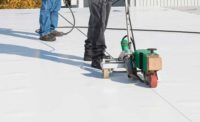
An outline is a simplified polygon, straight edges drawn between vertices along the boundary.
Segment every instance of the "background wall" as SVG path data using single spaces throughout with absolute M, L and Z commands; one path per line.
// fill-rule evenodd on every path
M 136 5 L 138 7 L 187 7 L 200 6 L 200 0 L 131 0 L 131 2 L 132 6 Z M 36 8 L 40 7 L 41 1 L 42 0 L 0 0 L 0 9 L 3 8 Z M 88 7 L 88 0 L 71 0 L 72 6 L 84 7 Z M 124 0 L 121 0 L 114 5 L 116 6 L 123 6 L 124 4 Z M 114 1 L 116 0 L 112 0 Z M 63 0 L 62 1 L 63 3 Z
M 131 2 L 132 6 L 136 5 L 138 7 L 185 7 L 200 6 L 200 0 L 131 0 Z M 115 6 L 123 6 L 124 4 L 124 0 L 120 0 Z M 84 0 L 84 7 L 88 7 L 88 0 Z M 74 1 L 78 1 L 76 0 L 71 0 Z
M 136 1 L 136 6 L 145 7 L 189 7 L 196 6 L 200 6 L 200 0 L 131 0 L 133 6 L 134 5 Z

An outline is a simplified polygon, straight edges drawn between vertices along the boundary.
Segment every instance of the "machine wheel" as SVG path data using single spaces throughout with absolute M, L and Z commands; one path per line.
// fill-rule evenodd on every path
M 155 72 L 153 75 L 152 73 L 149 77 L 149 84 L 151 88 L 156 88 L 157 86 L 157 80 L 158 82 L 157 74 Z
M 104 79 L 108 79 L 110 74 L 110 70 L 108 69 L 104 69 L 102 70 L 103 72 L 103 77 Z

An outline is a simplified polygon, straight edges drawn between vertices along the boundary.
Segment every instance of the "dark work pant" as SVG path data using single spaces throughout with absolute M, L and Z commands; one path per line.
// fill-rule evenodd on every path
M 88 37 L 86 41 L 85 42 L 85 50 L 88 51 L 92 51 L 92 57 L 97 57 L 103 55 L 104 52 L 106 48 L 105 38 L 104 34 L 108 21 L 110 11 L 112 3 L 112 0 L 89 0 L 90 17 L 89 21 L 89 25 L 87 37 Z

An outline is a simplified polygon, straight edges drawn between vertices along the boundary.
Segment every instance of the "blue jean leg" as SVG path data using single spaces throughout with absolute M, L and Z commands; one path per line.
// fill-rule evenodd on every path
M 42 0 L 42 5 L 40 11 L 40 36 L 41 36 L 45 35 L 49 33 L 57 27 L 58 23 L 58 11 L 60 10 L 61 6 L 61 0 Z
M 55 30 L 56 27 L 57 29 L 58 23 L 58 11 L 60 10 L 61 6 L 61 0 L 53 0 L 55 1 L 53 7 L 52 5 L 51 16 L 51 30 Z
M 50 19 L 50 12 L 51 4 L 50 0 L 42 0 L 42 4 L 40 10 L 40 16 L 39 20 L 40 24 L 40 35 L 42 36 L 48 34 L 50 31 L 50 22 L 51 24 Z

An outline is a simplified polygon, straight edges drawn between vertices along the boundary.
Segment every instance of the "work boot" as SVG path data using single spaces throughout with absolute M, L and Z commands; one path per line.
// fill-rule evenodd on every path
M 92 61 L 92 56 L 90 55 L 86 55 L 88 54 L 84 53 L 84 61 Z
M 92 61 L 92 53 L 89 54 L 87 51 L 85 51 L 84 56 L 84 61 Z M 110 59 L 112 57 L 108 55 L 107 56 L 104 52 L 103 57 L 103 59 Z M 90 54 L 91 54 L 91 55 L 90 56 Z
M 104 52 L 103 57 L 103 59 L 111 59 L 111 56 L 110 55 L 106 55 Z
M 50 34 L 54 36 L 59 37 L 63 36 L 65 34 L 62 32 L 60 32 L 56 30 L 53 30 Z
M 55 41 L 56 39 L 56 37 L 50 34 L 46 34 L 48 35 L 39 36 L 41 37 L 39 39 L 43 41 Z
M 91 67 L 98 69 L 102 69 L 101 64 L 101 63 L 103 59 L 102 57 L 96 57 L 98 58 L 93 58 L 92 60 Z
M 90 49 L 85 49 L 84 56 L 84 61 L 92 61 L 92 50 Z

